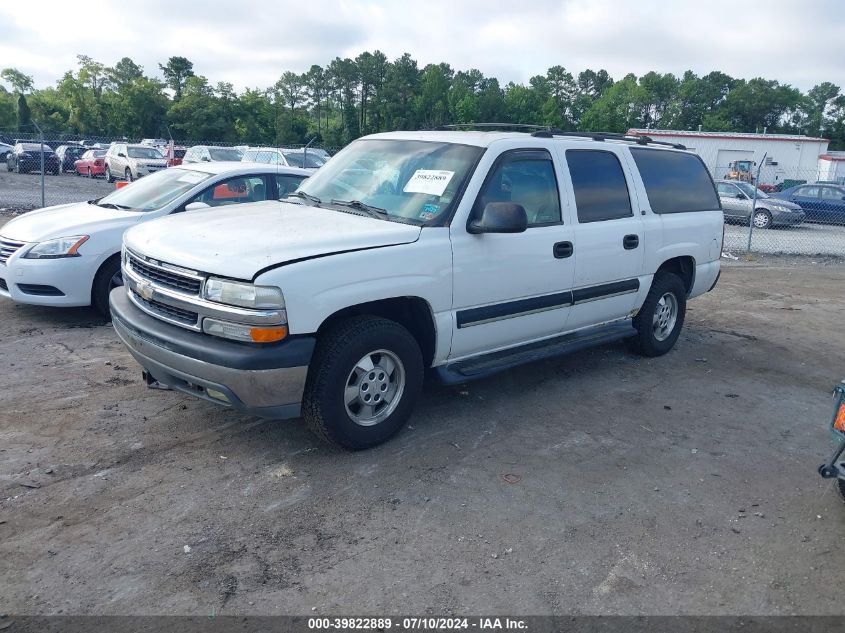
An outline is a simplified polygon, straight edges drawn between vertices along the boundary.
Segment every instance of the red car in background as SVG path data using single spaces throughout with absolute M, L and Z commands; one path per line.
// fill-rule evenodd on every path
M 165 150 L 165 155 L 167 158 L 167 166 L 169 167 L 178 166 L 182 164 L 182 160 L 186 153 L 187 148 L 183 147 L 175 147 L 173 150 L 173 157 L 170 156 L 169 149 Z
M 74 164 L 77 175 L 83 175 L 92 178 L 100 175 L 104 175 L 105 169 L 104 157 L 108 150 L 106 149 L 93 149 L 85 152 Z

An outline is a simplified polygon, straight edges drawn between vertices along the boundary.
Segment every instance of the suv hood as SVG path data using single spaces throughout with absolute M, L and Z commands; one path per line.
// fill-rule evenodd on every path
M 105 208 L 85 202 L 53 206 L 28 212 L 11 220 L 0 228 L 0 235 L 11 240 L 26 242 L 36 242 L 82 234 L 93 235 L 97 230 L 121 225 L 127 227 L 135 223 L 145 213 Z
M 127 247 L 143 255 L 193 270 L 244 280 L 252 280 L 259 271 L 267 267 L 297 260 L 349 251 L 411 243 L 419 238 L 421 227 L 287 202 L 270 201 L 258 203 L 235 205 L 222 209 L 202 210 L 177 214 L 135 226 L 124 235 L 124 242 Z

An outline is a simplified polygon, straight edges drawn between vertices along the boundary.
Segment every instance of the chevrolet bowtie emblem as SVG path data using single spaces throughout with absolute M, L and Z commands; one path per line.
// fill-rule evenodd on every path
M 145 281 L 140 281 L 137 285 L 136 290 L 139 295 L 144 299 L 148 301 L 152 299 L 154 295 L 154 289 L 152 283 Z

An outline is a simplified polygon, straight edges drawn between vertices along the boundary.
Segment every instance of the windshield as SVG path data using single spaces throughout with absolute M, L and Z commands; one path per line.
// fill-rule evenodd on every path
M 748 197 L 749 199 L 753 198 L 755 194 L 754 192 L 755 188 L 751 184 L 743 182 L 736 182 L 732 184 L 734 184 L 740 188 Z M 757 199 L 761 199 L 770 197 L 763 191 L 758 188 L 756 194 Z
M 231 148 L 209 148 L 209 153 L 212 161 L 241 161 L 242 155 L 238 150 Z
M 307 154 L 301 152 L 291 153 L 285 153 L 284 155 L 289 165 L 297 167 L 319 168 L 326 163 L 324 158 L 315 154 L 311 154 L 310 150 Z
M 156 148 L 138 147 L 128 147 L 128 157 L 132 158 L 149 159 L 154 159 L 159 160 L 163 158 L 163 156 Z
M 336 200 L 343 201 L 355 201 L 384 210 L 391 216 L 426 224 L 448 213 L 484 148 L 449 143 L 403 140 L 364 140 L 354 142 L 335 156 L 301 186 L 299 190 L 326 203 Z
M 107 206 L 114 205 L 118 208 L 129 210 L 146 212 L 159 210 L 199 183 L 208 179 L 212 175 L 203 172 L 176 168 L 172 168 L 154 173 L 115 191 L 96 202 L 100 206 Z

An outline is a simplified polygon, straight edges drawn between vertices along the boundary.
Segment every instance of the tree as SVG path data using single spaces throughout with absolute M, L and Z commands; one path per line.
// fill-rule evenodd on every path
M 182 98 L 183 90 L 186 82 L 190 77 L 194 77 L 193 64 L 187 58 L 179 56 L 169 57 L 166 65 L 159 64 L 159 67 L 163 73 L 166 83 L 174 92 L 174 99 L 178 101 Z
M 33 78 L 14 68 L 5 68 L 0 73 L 0 78 L 11 85 L 15 92 L 22 94 L 32 91 L 34 85 Z
M 831 121 L 831 116 L 836 109 L 836 101 L 840 96 L 840 87 L 830 82 L 824 82 L 811 88 L 801 106 L 806 116 L 804 126 L 809 134 L 819 136 L 823 134 Z
M 19 93 L 17 101 L 16 116 L 17 114 L 17 126 L 19 131 L 26 131 L 31 125 L 31 113 L 26 98 L 23 93 Z
M 448 94 L 451 83 L 453 72 L 449 64 L 442 63 L 440 64 L 429 64 L 423 70 L 420 80 L 419 95 L 416 99 L 415 107 L 416 111 L 416 119 L 425 129 L 444 125 L 450 121 Z
M 119 89 L 130 84 L 134 80 L 143 78 L 143 68 L 127 57 L 124 57 L 116 63 L 114 67 L 106 69 L 107 74 L 111 82 Z

